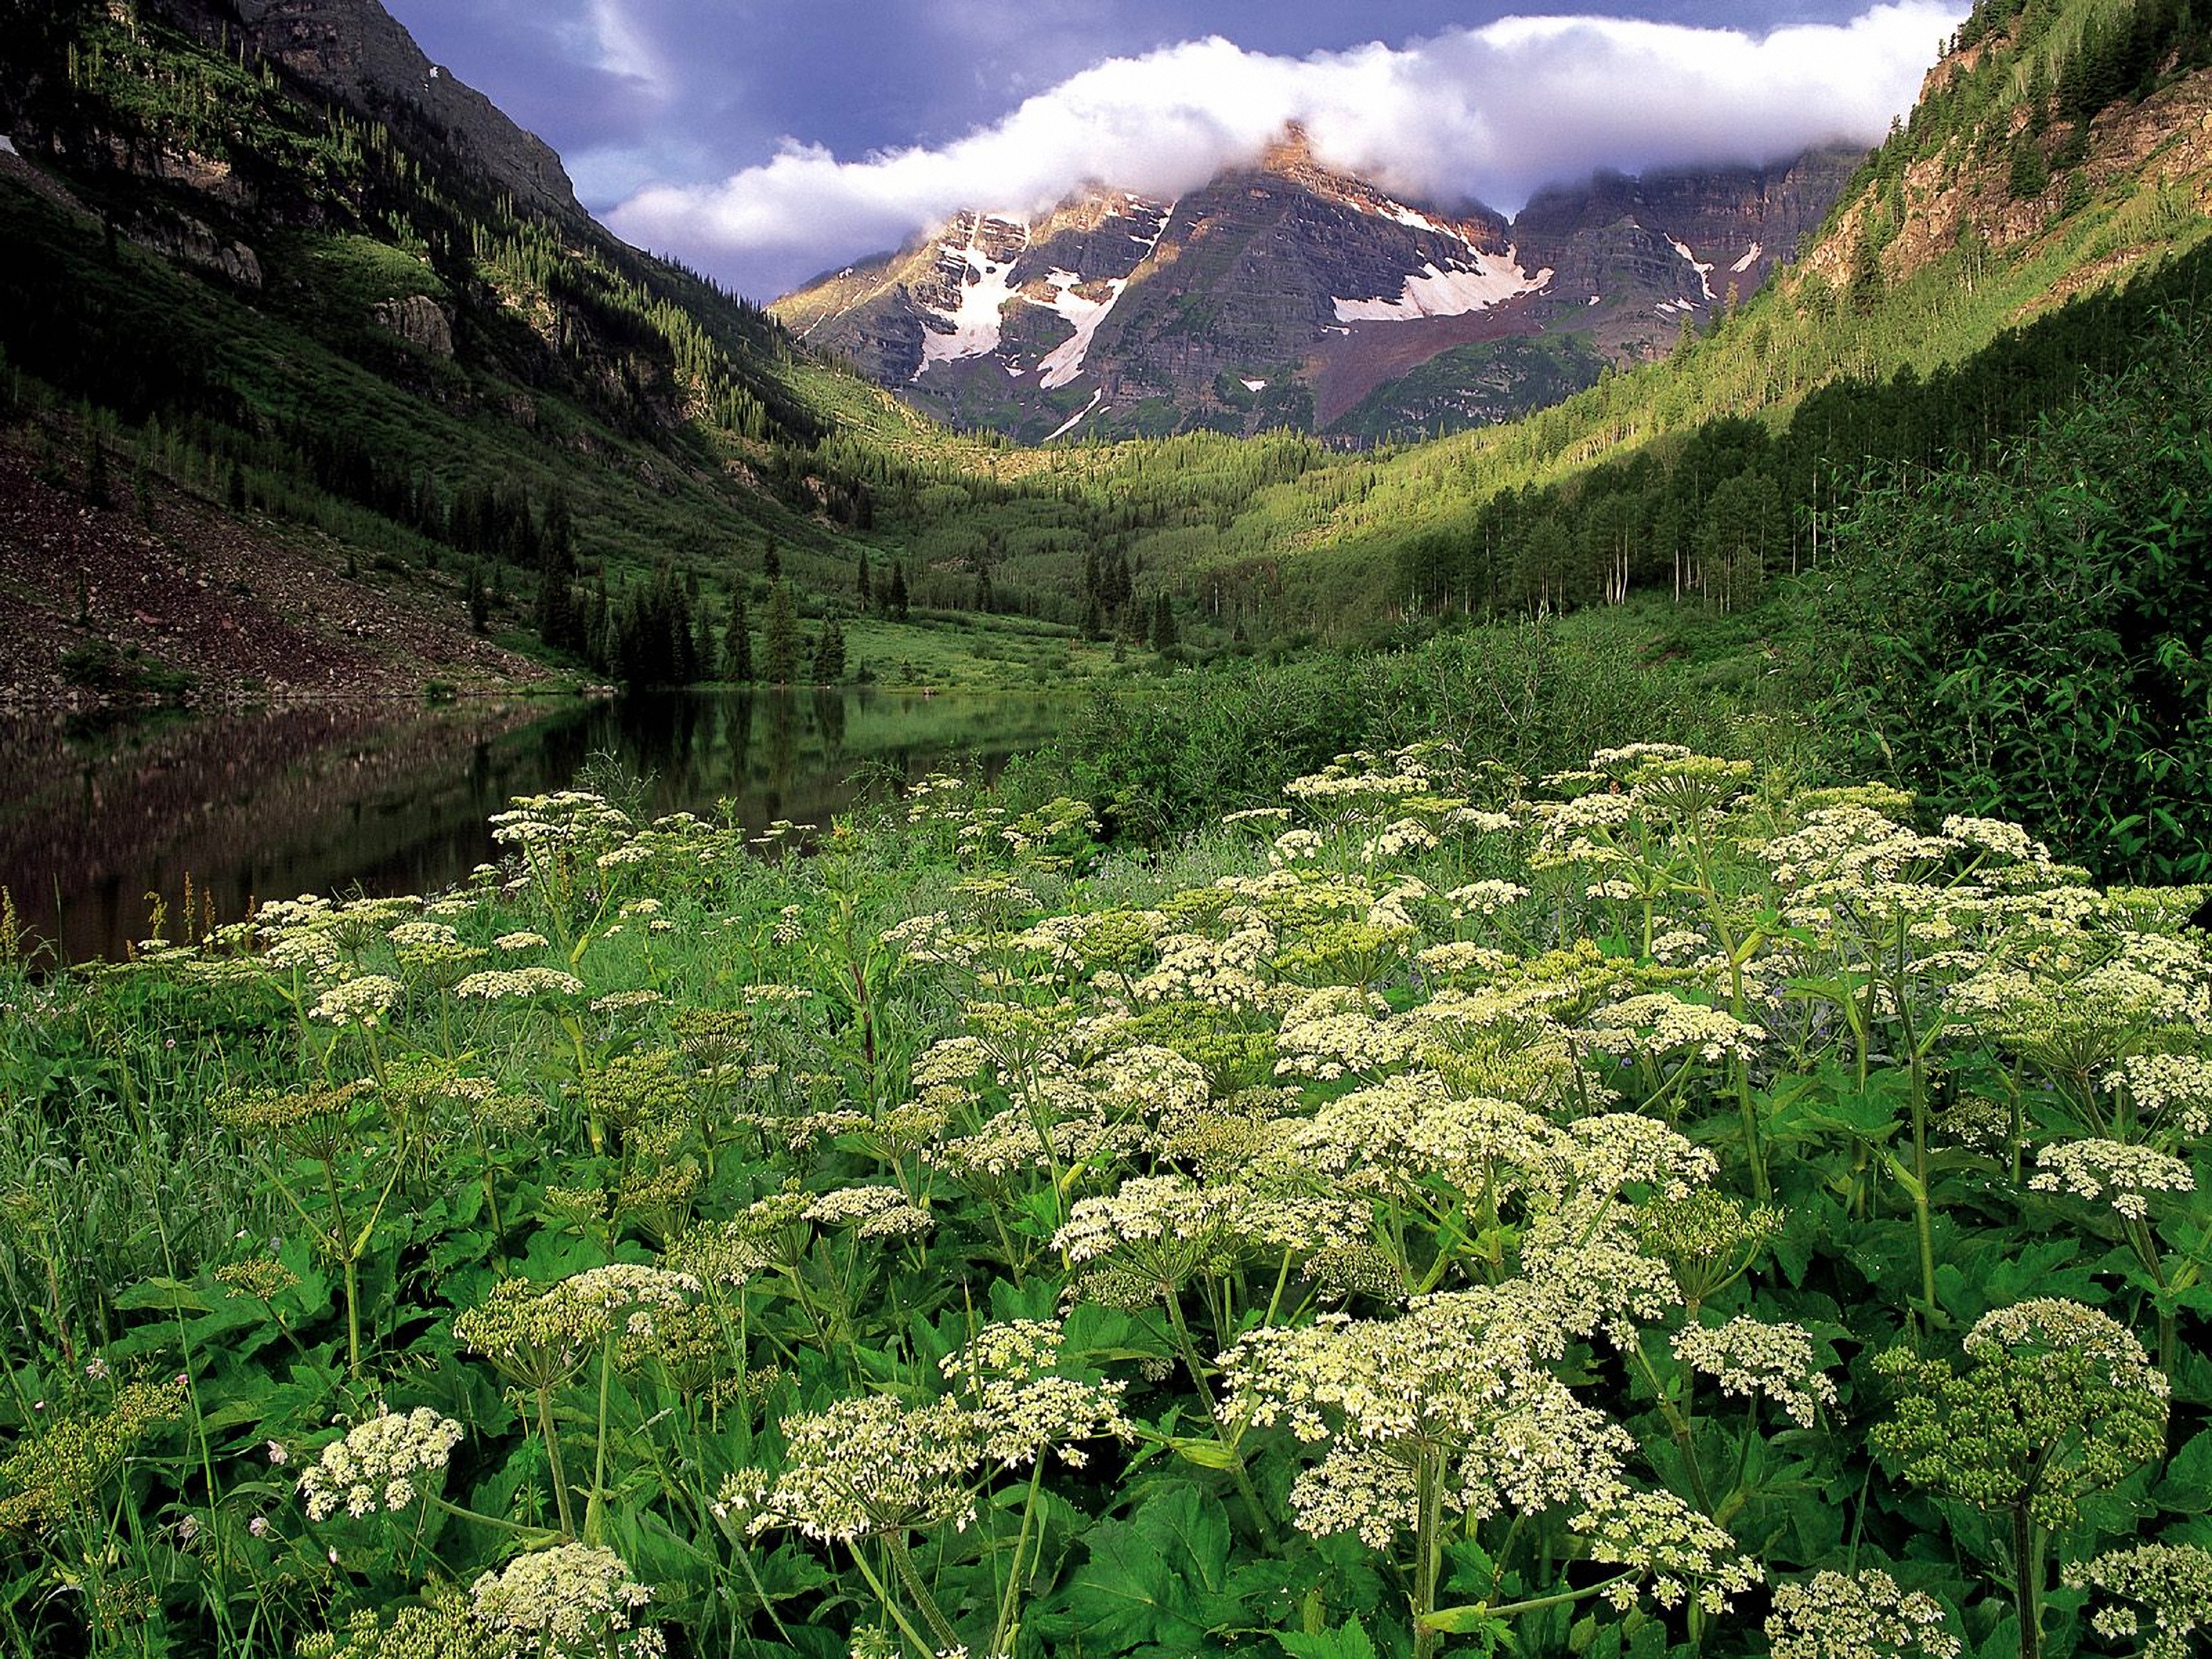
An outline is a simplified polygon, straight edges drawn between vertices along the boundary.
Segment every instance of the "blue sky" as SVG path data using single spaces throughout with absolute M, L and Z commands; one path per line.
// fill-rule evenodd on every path
M 1480 200 L 1510 211 L 1538 185 L 1611 167 L 1776 158 L 1819 141 L 1872 141 L 1909 100 L 1965 1 L 1645 0 L 1605 16 L 1455 0 L 386 0 L 425 50 L 560 151 L 586 205 L 633 242 L 676 254 L 763 300 L 820 270 L 908 240 L 959 206 L 1034 210 L 1087 181 L 1173 195 L 1257 149 L 1288 118 L 1307 122 L 1323 155 L 1426 204 Z

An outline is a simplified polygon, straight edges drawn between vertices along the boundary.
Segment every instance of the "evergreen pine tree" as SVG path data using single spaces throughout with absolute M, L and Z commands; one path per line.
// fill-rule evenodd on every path
M 782 568 L 778 541 L 771 535 L 767 540 L 763 558 L 763 575 L 772 586 L 781 579 Z
M 764 628 L 762 671 L 766 680 L 778 685 L 789 685 L 796 680 L 799 671 L 799 646 L 794 605 L 787 585 L 779 580 L 771 590 Z
M 886 603 L 887 611 L 903 622 L 909 613 L 909 599 L 908 585 L 902 561 L 895 562 Z
M 812 666 L 813 679 L 819 685 L 835 684 L 842 679 L 846 669 L 845 646 L 842 629 L 836 618 L 833 616 L 825 619 L 818 638 Z
M 719 649 L 714 632 L 713 614 L 710 606 L 702 604 L 693 607 L 690 683 L 714 678 L 719 665 Z
M 94 506 L 105 507 L 110 504 L 109 465 L 97 423 L 88 419 L 85 428 L 85 475 L 84 496 Z
M 1167 594 L 1164 592 L 1157 595 L 1151 627 L 1150 643 L 1154 650 L 1164 652 L 1176 647 L 1179 641 L 1177 628 Z
M 748 611 L 742 592 L 732 592 L 729 614 L 725 628 L 722 649 L 722 672 L 725 679 L 738 684 L 750 684 L 755 677 Z

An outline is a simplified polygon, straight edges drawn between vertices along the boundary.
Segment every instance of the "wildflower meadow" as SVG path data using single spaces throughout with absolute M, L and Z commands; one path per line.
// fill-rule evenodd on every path
M 1889 787 L 1806 787 L 1783 769 L 1639 744 L 1534 780 L 1431 745 L 1352 756 L 1154 857 L 1104 846 L 1086 803 L 998 796 L 941 776 L 799 854 L 797 825 L 754 839 L 716 817 L 641 821 L 618 789 L 524 799 L 496 821 L 502 860 L 440 896 L 271 902 L 229 926 L 163 926 L 124 963 L 41 973 L 12 939 L 0 977 L 1 1633 L 9 1653 L 494 1659 L 716 1655 L 830 1658 L 1771 1655 L 1793 1659 L 2194 1654 L 2212 1628 L 2212 1379 L 2200 1149 L 2212 1121 L 2212 967 L 2196 889 L 2100 888 L 2007 822 L 1925 818 Z

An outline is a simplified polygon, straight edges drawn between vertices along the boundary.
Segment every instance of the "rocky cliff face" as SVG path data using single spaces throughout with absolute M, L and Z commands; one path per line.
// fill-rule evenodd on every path
M 1593 380 L 1601 365 L 1664 352 L 1685 321 L 1754 290 L 1825 212 L 1856 155 L 1811 155 L 1784 167 L 1631 179 L 1612 174 L 1540 196 L 1514 222 L 1480 208 L 1449 212 L 1413 205 L 1321 165 L 1295 130 L 1257 161 L 1170 204 L 1118 191 L 1084 194 L 1036 222 L 1015 215 L 969 214 L 902 253 L 827 276 L 774 307 L 791 327 L 938 417 L 1038 441 L 1082 431 L 1152 434 L 1202 425 L 1237 432 L 1287 426 L 1355 437 L 1483 423 L 1554 401 Z
M 517 126 L 483 95 L 431 62 L 404 28 L 374 0 L 154 0 L 153 9 L 203 38 L 227 30 L 250 52 L 276 61 L 295 76 L 361 113 L 381 121 L 410 119 L 427 126 L 519 200 L 579 221 L 585 216 L 558 157 L 543 141 Z

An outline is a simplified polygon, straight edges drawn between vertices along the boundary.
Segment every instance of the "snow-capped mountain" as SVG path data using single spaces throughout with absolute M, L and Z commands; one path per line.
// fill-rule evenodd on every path
M 1663 353 L 1686 322 L 1755 289 L 1826 211 L 1857 156 L 1817 154 L 1775 169 L 1742 168 L 1636 179 L 1611 175 L 1540 194 L 1514 222 L 1480 208 L 1448 211 L 1410 203 L 1319 164 L 1295 129 L 1259 161 L 1174 202 L 1113 190 L 1086 191 L 1038 219 L 1012 212 L 970 211 L 907 250 L 822 277 L 773 307 L 793 330 L 941 419 L 1036 440 L 1090 433 L 1158 433 L 1204 425 L 1237 432 L 1285 426 L 1353 435 L 1478 424 L 1554 402 L 1595 379 L 1602 364 Z

